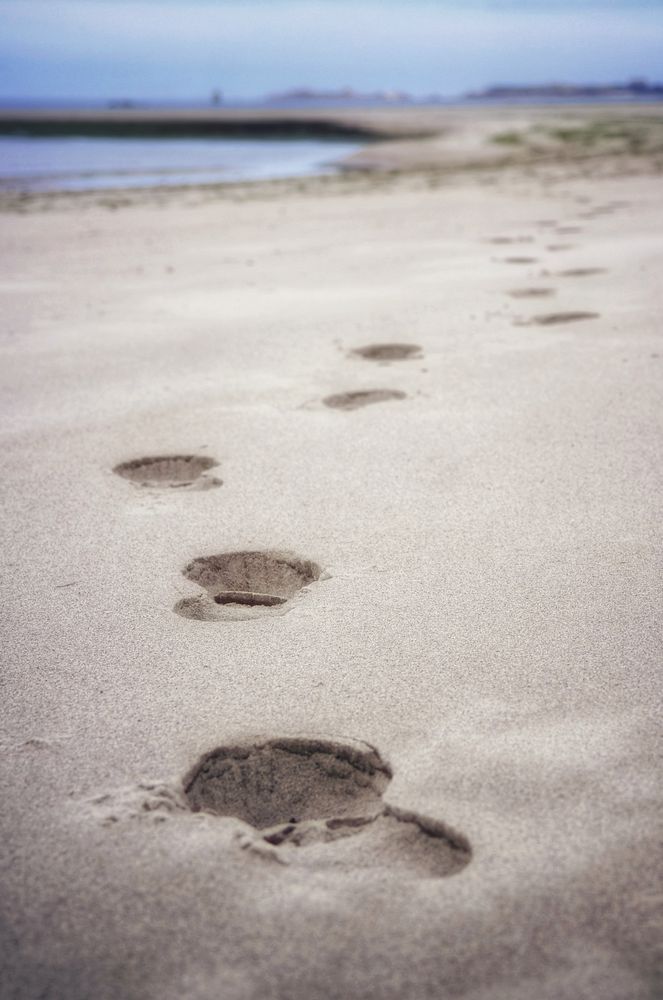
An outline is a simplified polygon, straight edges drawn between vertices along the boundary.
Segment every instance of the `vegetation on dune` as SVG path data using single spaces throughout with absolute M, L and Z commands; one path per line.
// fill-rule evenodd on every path
M 498 145 L 520 147 L 530 153 L 540 155 L 560 152 L 574 156 L 604 154 L 625 154 L 636 155 L 663 152 L 663 117 L 646 117 L 629 118 L 621 117 L 593 119 L 586 121 L 567 121 L 552 125 L 538 123 L 524 130 L 499 132 L 491 136 L 491 142 Z
M 504 132 L 498 133 L 492 137 L 492 142 L 501 145 L 519 145 L 523 143 L 525 139 L 525 134 L 514 131 L 508 131 Z

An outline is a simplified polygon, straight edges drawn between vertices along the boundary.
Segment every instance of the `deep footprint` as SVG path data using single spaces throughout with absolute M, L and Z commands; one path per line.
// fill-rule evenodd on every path
M 444 877 L 458 872 L 468 864 L 472 852 L 466 839 L 436 820 L 406 812 L 384 802 L 382 796 L 392 778 L 392 770 L 375 749 L 364 743 L 341 743 L 331 740 L 283 738 L 220 747 L 204 755 L 186 776 L 183 785 L 185 799 L 192 811 L 237 818 L 254 829 L 241 834 L 241 845 L 250 851 L 311 869 L 349 870 L 360 868 L 382 869 L 385 873 L 427 877 Z
M 113 469 L 114 473 L 141 487 L 169 489 L 182 488 L 207 489 L 222 485 L 221 480 L 214 477 L 208 477 L 204 474 L 219 464 L 213 458 L 191 455 L 162 456 L 146 457 L 121 463 Z
M 599 313 L 589 312 L 575 311 L 577 312 L 562 312 L 545 314 L 533 317 L 526 322 L 526 326 L 534 324 L 547 326 L 593 319 L 599 318 Z
M 242 551 L 197 558 L 184 568 L 183 575 L 192 582 L 200 585 L 207 593 L 195 597 L 185 598 L 176 603 L 174 611 L 183 617 L 203 621 L 234 621 L 249 620 L 266 615 L 281 614 L 288 610 L 288 604 L 302 588 L 320 579 L 322 570 L 316 563 L 288 553 L 268 551 Z
M 377 361 L 390 361 L 410 359 L 421 357 L 421 350 L 420 345 L 396 343 L 387 343 L 383 344 L 374 344 L 354 349 L 351 353 L 366 360 Z
M 402 400 L 406 398 L 406 394 L 402 391 L 381 389 L 382 390 L 361 390 L 330 395 L 322 400 L 325 406 L 336 409 L 353 410 L 372 404 L 395 400 Z

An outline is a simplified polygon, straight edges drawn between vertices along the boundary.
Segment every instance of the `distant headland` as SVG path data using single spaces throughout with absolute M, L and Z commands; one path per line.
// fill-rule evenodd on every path
M 351 87 L 346 87 L 330 90 L 319 90 L 308 87 L 298 87 L 281 92 L 266 95 L 264 99 L 265 104 L 320 102 L 354 103 L 358 102 L 395 103 L 400 104 L 422 99 L 416 98 L 406 92 L 398 90 L 381 90 L 373 92 L 364 92 L 358 91 Z
M 636 79 L 629 82 L 599 85 L 595 84 L 576 84 L 554 83 L 542 85 L 496 85 L 483 90 L 468 93 L 466 97 L 471 100 L 504 99 L 590 99 L 633 98 L 663 98 L 663 84 L 651 83 L 644 79 Z

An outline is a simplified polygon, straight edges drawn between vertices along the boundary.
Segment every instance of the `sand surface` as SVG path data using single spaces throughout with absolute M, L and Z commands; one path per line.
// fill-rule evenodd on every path
M 186 191 L 160 200 L 136 197 L 118 211 L 88 198 L 2 216 L 2 325 L 5 663 L 2 703 L 2 997 L 195 1000 L 638 1000 L 660 996 L 663 885 L 660 843 L 663 206 L 660 175 L 592 176 L 531 173 L 325 185 L 213 198 Z M 400 357 L 352 353 L 374 344 L 418 345 Z

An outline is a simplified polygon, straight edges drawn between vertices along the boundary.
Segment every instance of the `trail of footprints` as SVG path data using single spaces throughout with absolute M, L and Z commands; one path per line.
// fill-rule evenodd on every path
M 106 826 L 124 819 L 147 818 L 159 823 L 171 817 L 232 817 L 235 823 L 235 844 L 251 856 L 313 871 L 349 872 L 372 869 L 382 877 L 441 878 L 458 872 L 470 861 L 471 849 L 465 838 L 439 821 L 402 810 L 381 798 L 392 777 L 392 770 L 375 749 L 361 743 L 285 737 L 221 746 L 205 754 L 180 781 L 148 783 L 96 797 L 89 804 Z M 326 577 L 321 566 L 293 553 L 274 551 L 236 551 L 195 558 L 182 568 L 183 577 L 200 588 L 199 594 L 178 600 L 173 609 L 179 616 L 199 622 L 239 622 L 285 614 L 308 586 Z M 221 485 L 221 480 L 208 474 L 218 464 L 212 458 L 193 455 L 164 455 L 131 460 L 117 465 L 113 471 L 140 489 L 171 490 L 199 490 Z M 356 410 L 372 404 L 406 399 L 405 391 L 386 388 L 364 388 L 335 393 L 321 400 L 330 409 Z M 422 358 L 420 346 L 406 343 L 378 343 L 350 350 L 350 358 L 381 365 Z
M 406 393 L 400 390 L 383 388 L 365 389 L 353 390 L 337 393 L 324 397 L 322 401 L 325 406 L 334 409 L 350 411 L 359 409 L 373 404 L 406 399 Z M 392 362 L 419 359 L 422 355 L 420 345 L 403 343 L 377 343 L 353 349 L 350 353 L 351 357 L 384 365 Z
M 251 856 L 310 871 L 329 871 L 339 874 L 371 869 L 385 877 L 440 878 L 460 872 L 471 860 L 471 848 L 466 838 L 440 821 L 402 810 L 382 798 L 394 772 L 376 749 L 362 742 L 279 737 L 218 746 L 203 755 L 180 780 L 142 784 L 91 799 L 89 808 L 107 825 L 126 819 L 144 818 L 160 823 L 174 816 L 183 821 L 229 816 L 234 822 L 233 843 Z M 239 622 L 284 614 L 310 585 L 326 578 L 321 566 L 296 554 L 277 551 L 232 551 L 193 559 L 181 570 L 185 579 L 201 588 L 199 594 L 179 599 L 173 610 L 182 617 L 201 622 Z M 218 464 L 213 458 L 189 454 L 138 458 L 118 464 L 113 471 L 140 489 L 197 491 L 222 486 L 222 481 L 210 473 Z M 322 404 L 330 409 L 352 411 L 374 404 L 406 399 L 405 391 L 378 387 L 345 390 L 322 398 Z M 350 358 L 382 365 L 421 358 L 421 347 L 406 343 L 369 344 L 350 351 Z M 553 325 L 597 318 L 592 311 L 557 311 L 515 321 L 521 325 Z M 510 290 L 507 294 L 518 300 L 546 298 L 556 294 L 552 287 L 530 286 Z M 601 267 L 580 267 L 557 272 L 562 278 L 588 277 L 605 272 Z M 531 236 L 496 236 L 487 241 L 496 245 L 533 243 Z M 536 264 L 535 256 L 516 255 L 503 258 L 508 264 Z M 556 226 L 557 234 L 578 233 L 578 226 Z M 549 244 L 547 250 L 566 250 L 566 244 Z M 553 220 L 541 220 L 541 228 L 555 227 Z
M 537 314 L 525 319 L 514 319 L 514 326 L 552 326 L 569 323 L 575 323 L 599 318 L 600 314 L 589 310 L 571 310 Z M 507 294 L 511 297 L 518 300 L 547 298 L 556 295 L 556 289 L 546 286 L 528 286 L 509 290 Z M 606 273 L 606 269 L 599 267 L 578 267 L 563 269 L 555 273 L 560 277 L 569 278 L 589 277 Z M 554 228 L 555 233 L 561 235 L 580 234 L 583 228 L 575 225 L 559 225 L 553 220 L 539 220 L 537 225 L 545 229 Z M 511 256 L 503 258 L 504 263 L 519 264 L 537 264 L 537 258 L 528 256 Z M 493 237 L 488 241 L 492 243 L 504 243 L 531 242 L 532 237 Z M 565 243 L 551 243 L 544 248 L 553 252 L 573 249 L 573 245 Z M 618 207 L 616 203 L 590 214 L 585 213 L 583 217 L 591 218 L 599 214 L 606 214 Z

